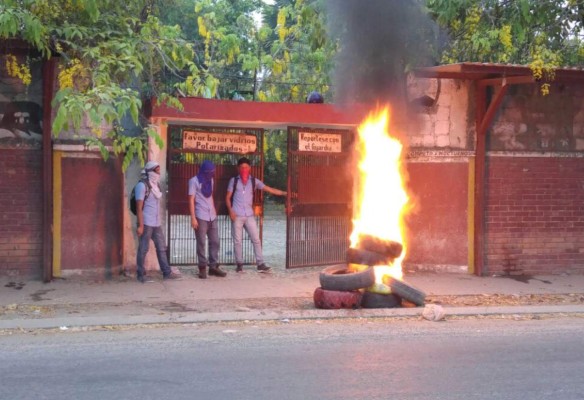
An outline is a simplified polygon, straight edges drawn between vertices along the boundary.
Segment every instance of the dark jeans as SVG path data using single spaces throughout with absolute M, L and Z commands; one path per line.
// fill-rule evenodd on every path
M 215 267 L 218 265 L 220 240 L 219 242 L 218 219 L 211 221 L 207 221 L 197 218 L 198 224 L 198 229 L 195 230 L 197 254 L 199 267 L 205 267 L 208 265 L 211 267 Z M 208 238 L 209 246 L 209 259 L 206 258 L 207 236 Z
M 154 227 L 145 225 L 143 233 L 139 238 L 139 243 L 137 255 L 137 276 L 140 277 L 145 275 L 144 261 L 149 248 L 150 240 L 152 238 L 156 249 L 156 253 L 159 265 L 164 277 L 168 276 L 172 272 L 168 262 L 166 243 L 164 235 L 161 227 Z

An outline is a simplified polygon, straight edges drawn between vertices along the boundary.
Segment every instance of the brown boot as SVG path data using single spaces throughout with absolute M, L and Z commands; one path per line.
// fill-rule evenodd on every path
M 207 279 L 207 267 L 199 267 L 199 271 L 198 276 L 200 279 Z
M 226 276 L 226 272 L 219 268 L 221 267 L 218 266 L 212 266 L 214 267 L 209 267 L 209 275 L 220 277 L 224 277 Z

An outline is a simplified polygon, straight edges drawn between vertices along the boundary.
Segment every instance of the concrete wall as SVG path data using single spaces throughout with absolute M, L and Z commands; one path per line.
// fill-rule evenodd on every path
M 416 88 L 410 88 L 410 98 L 420 98 L 420 96 L 427 96 L 436 101 L 431 107 L 419 106 L 413 106 L 416 119 L 406 128 L 410 147 L 415 148 L 450 149 L 467 149 L 473 144 L 469 142 L 469 125 L 468 121 L 469 99 L 469 83 L 444 79 L 440 84 L 440 89 L 436 88 L 437 80 L 433 79 L 419 79 Z
M 467 83 L 451 80 L 420 79 L 409 82 L 409 97 L 414 101 L 413 112 L 413 121 L 405 127 L 409 147 L 407 156 L 408 186 L 413 207 L 407 218 L 408 234 L 408 254 L 404 262 L 405 269 L 427 270 L 451 272 L 468 272 L 469 250 L 468 220 L 469 206 L 469 162 L 473 157 L 471 138 L 474 127 L 471 123 L 469 128 L 469 87 Z M 425 98 L 427 103 L 415 106 L 416 99 Z

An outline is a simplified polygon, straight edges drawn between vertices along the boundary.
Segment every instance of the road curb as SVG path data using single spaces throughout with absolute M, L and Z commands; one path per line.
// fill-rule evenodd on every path
M 370 318 L 392 318 L 421 317 L 424 307 L 406 308 L 342 310 L 294 310 L 272 311 L 251 311 L 215 313 L 201 313 L 173 312 L 161 314 L 143 315 L 132 315 L 71 317 L 49 318 L 0 320 L 0 329 L 4 330 L 23 329 L 47 329 L 58 328 L 67 329 L 75 327 L 118 326 L 164 324 L 215 323 L 245 322 L 256 321 L 273 321 L 288 322 L 296 320 L 341 319 Z M 584 305 L 543 305 L 536 306 L 444 307 L 446 319 L 450 316 L 459 316 L 463 317 L 476 316 L 519 315 L 554 314 L 584 314 Z

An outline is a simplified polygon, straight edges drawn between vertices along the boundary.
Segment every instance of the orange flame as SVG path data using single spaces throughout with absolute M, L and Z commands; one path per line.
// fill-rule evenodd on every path
M 382 283 L 383 275 L 390 275 L 398 279 L 403 277 L 401 263 L 406 254 L 407 247 L 405 241 L 405 226 L 403 220 L 409 198 L 406 191 L 402 172 L 402 145 L 399 140 L 389 135 L 388 128 L 390 117 L 389 106 L 368 115 L 365 121 L 358 128 L 358 144 L 360 181 L 357 202 L 358 206 L 353 223 L 353 231 L 350 237 L 351 247 L 357 248 L 360 234 L 366 234 L 385 240 L 397 241 L 403 245 L 402 255 L 390 265 L 375 267 L 376 283 Z

